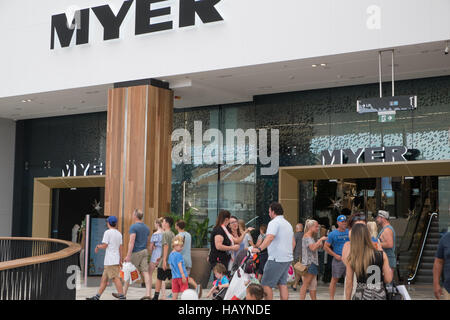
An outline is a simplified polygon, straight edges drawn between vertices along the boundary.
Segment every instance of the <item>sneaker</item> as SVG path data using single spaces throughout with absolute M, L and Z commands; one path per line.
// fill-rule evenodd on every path
M 122 300 L 126 300 L 126 296 L 118 294 L 119 293 L 112 293 L 112 296 L 117 299 Z
M 167 297 L 170 299 L 172 299 L 173 296 L 171 292 Z
M 86 300 L 95 301 L 101 300 L 100 299 L 98 295 L 96 295 L 91 297 L 86 297 Z
M 197 292 L 198 299 L 200 299 L 202 295 L 202 288 L 200 284 L 198 284 L 196 290 L 196 294 Z

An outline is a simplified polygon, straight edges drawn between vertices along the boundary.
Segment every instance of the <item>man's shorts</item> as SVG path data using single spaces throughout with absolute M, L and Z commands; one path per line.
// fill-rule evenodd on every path
M 272 260 L 268 260 L 265 265 L 264 270 L 263 276 L 260 283 L 264 286 L 267 286 L 274 289 L 277 285 L 287 285 L 287 281 L 289 268 L 292 262 L 276 262 Z
M 340 261 L 337 260 L 333 258 L 332 263 L 332 277 L 334 278 L 338 278 L 338 279 L 345 276 L 346 272 L 346 267 L 342 260 Z
M 131 258 L 131 262 L 136 268 L 139 272 L 148 272 L 149 265 L 148 262 L 148 253 L 147 249 L 145 249 L 138 252 L 136 252 L 132 253 Z
M 175 293 L 181 293 L 188 289 L 188 278 L 186 278 L 186 283 L 185 281 L 184 283 L 182 278 L 174 278 L 176 279 L 172 279 L 172 292 Z
M 171 269 L 162 270 L 164 269 L 162 268 L 158 268 L 157 271 L 157 279 L 161 281 L 170 280 L 172 279 Z
M 109 279 L 119 278 L 120 274 L 120 266 L 118 265 L 113 265 L 109 266 L 104 266 L 104 269 L 103 276 L 105 276 Z

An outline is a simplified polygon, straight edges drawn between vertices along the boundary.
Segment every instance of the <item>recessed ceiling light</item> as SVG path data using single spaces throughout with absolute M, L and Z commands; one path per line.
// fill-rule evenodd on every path
M 326 67 L 328 65 L 325 63 L 321 63 L 322 68 L 323 67 Z
M 317 67 L 317 64 L 312 64 L 313 69 L 314 68 Z
M 22 100 L 22 103 L 27 103 L 33 101 L 32 99 L 26 99 Z

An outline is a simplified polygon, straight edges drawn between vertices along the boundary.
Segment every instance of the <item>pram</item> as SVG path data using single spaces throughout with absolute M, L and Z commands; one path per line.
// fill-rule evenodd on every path
M 222 289 L 214 295 L 213 300 L 240 300 L 245 297 L 246 289 L 250 282 L 258 283 L 255 272 L 256 273 L 259 261 L 259 254 L 252 254 L 252 247 L 250 247 L 246 250 L 239 251 L 236 257 L 232 267 L 230 278 L 231 279 L 229 287 Z

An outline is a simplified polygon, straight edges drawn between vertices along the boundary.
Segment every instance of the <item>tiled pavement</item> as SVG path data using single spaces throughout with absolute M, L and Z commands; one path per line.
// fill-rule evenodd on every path
M 413 301 L 414 300 L 433 300 L 434 298 L 433 289 L 431 285 L 412 285 L 407 289 Z M 138 300 L 145 295 L 145 289 L 141 288 L 140 285 L 133 285 L 129 290 L 127 298 L 130 300 Z M 82 285 L 80 290 L 77 291 L 77 300 L 83 300 L 87 297 L 95 295 L 97 292 L 97 287 L 85 287 Z M 317 290 L 317 300 L 329 300 L 328 285 L 319 282 Z M 116 290 L 112 283 L 105 291 L 100 300 L 116 300 L 111 294 Z M 344 288 L 343 284 L 338 284 L 336 291 L 336 300 L 343 300 Z M 289 288 L 289 300 L 299 300 L 299 288 L 296 292 Z M 279 292 L 276 288 L 274 291 L 274 299 L 279 301 Z M 207 292 L 205 289 L 204 292 L 202 301 Z M 170 294 L 171 290 L 167 290 L 167 294 Z M 307 299 L 309 300 L 309 295 L 307 295 Z

